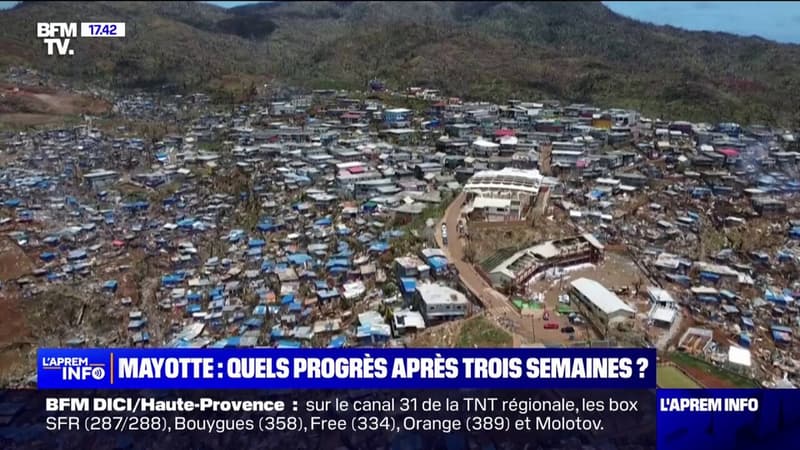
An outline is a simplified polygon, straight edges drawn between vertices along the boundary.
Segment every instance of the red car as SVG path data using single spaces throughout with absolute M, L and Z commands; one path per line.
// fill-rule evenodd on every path
M 550 320 L 550 316 L 549 311 L 545 311 L 543 316 L 543 320 L 545 321 L 549 321 Z
M 559 327 L 560 326 L 556 323 L 552 322 L 549 322 L 544 325 L 545 330 L 546 329 L 558 329 Z

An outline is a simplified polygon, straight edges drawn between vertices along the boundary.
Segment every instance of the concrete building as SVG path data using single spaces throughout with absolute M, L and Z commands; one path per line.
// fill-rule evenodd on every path
M 489 268 L 489 276 L 495 286 L 500 286 L 508 282 L 518 285 L 525 283 L 533 277 L 555 268 L 563 268 L 580 264 L 597 262 L 602 259 L 604 247 L 595 237 L 589 234 L 585 234 L 568 238 L 542 242 L 506 257 L 494 266 Z M 504 255 L 498 255 L 500 260 Z
M 119 179 L 119 175 L 117 172 L 108 170 L 98 170 L 84 175 L 83 178 L 89 187 L 95 190 L 103 190 L 111 186 Z
M 588 320 L 604 338 L 608 335 L 610 329 L 615 325 L 634 318 L 636 311 L 612 292 L 596 281 L 584 277 L 571 281 L 569 294 L 573 306 L 588 319 Z
M 444 321 L 463 318 L 467 316 L 469 308 L 469 301 L 465 295 L 449 287 L 431 283 L 418 284 L 415 299 L 415 304 L 422 314 L 428 324 Z
M 510 198 L 515 198 L 519 200 L 523 197 L 535 197 L 538 193 L 544 179 L 538 170 L 523 170 L 508 167 L 501 170 L 491 170 L 481 171 L 474 174 L 464 187 L 464 191 L 474 197 L 483 196 L 487 197 Z

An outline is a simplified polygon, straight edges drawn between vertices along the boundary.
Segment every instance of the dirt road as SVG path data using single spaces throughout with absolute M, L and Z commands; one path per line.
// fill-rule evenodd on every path
M 534 342 L 533 335 L 533 329 L 530 318 L 522 316 L 519 312 L 511 303 L 508 298 L 491 287 L 478 273 L 472 264 L 464 260 L 464 243 L 458 235 L 458 224 L 462 207 L 467 195 L 461 192 L 446 209 L 445 215 L 436 227 L 436 243 L 444 251 L 448 258 L 456 267 L 463 283 L 484 305 L 489 317 L 493 318 L 501 327 L 512 334 L 516 343 Z M 448 232 L 448 245 L 443 244 L 441 224 L 446 224 Z

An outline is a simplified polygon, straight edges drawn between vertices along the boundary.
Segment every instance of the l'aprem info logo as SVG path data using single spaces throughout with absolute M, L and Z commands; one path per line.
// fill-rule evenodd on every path
M 79 37 L 79 24 L 75 22 L 68 23 L 64 22 L 39 22 L 37 25 L 37 38 L 41 39 L 45 45 L 48 55 L 70 56 L 74 54 L 74 49 L 70 46 L 74 40 Z M 99 37 L 125 37 L 125 23 L 92 23 L 84 22 L 80 24 L 80 38 Z
M 61 376 L 61 380 L 65 381 L 78 380 L 76 381 L 95 380 L 99 381 L 104 379 L 106 375 L 106 363 L 90 363 L 88 358 L 80 357 L 42 357 L 42 370 L 53 371 L 58 370 Z

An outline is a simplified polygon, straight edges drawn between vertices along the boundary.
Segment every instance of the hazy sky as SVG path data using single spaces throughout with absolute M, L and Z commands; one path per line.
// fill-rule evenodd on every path
M 781 42 L 800 43 L 800 2 L 644 2 L 606 1 L 606 5 L 615 12 L 636 19 L 661 25 L 670 25 L 692 30 L 722 31 L 746 36 L 755 35 Z M 251 1 L 209 2 L 220 6 L 227 7 L 259 2 Z M 18 2 L 8 1 L 0 1 L 0 9 L 11 7 Z

